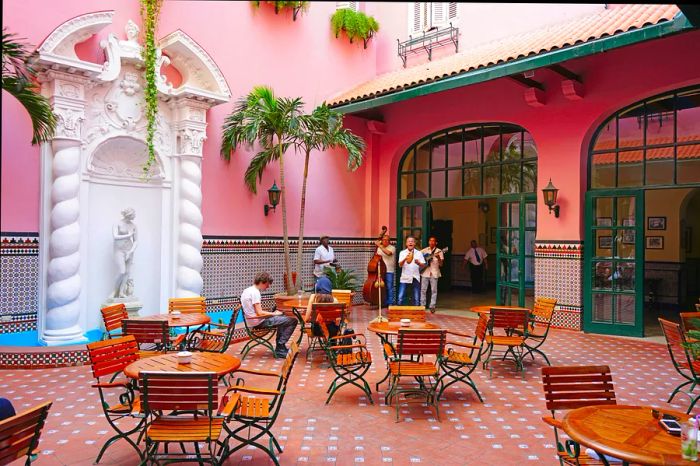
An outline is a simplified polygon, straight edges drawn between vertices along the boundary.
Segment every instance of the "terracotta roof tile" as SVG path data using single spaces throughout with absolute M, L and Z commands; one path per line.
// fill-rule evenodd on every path
M 338 105 L 371 98 L 442 79 L 469 71 L 551 51 L 670 20 L 680 11 L 675 5 L 625 5 L 570 20 L 474 47 L 464 52 L 420 65 L 383 74 L 350 90 L 330 99 L 330 105 Z

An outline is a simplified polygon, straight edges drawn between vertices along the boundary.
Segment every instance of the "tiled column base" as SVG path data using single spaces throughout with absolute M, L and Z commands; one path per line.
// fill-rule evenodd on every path
M 582 320 L 583 298 L 582 293 L 583 251 L 581 242 L 564 242 L 548 241 L 546 242 L 537 242 L 535 246 L 535 295 L 556 298 L 558 303 L 556 307 L 552 322 L 552 327 L 578 330 L 582 330 Z

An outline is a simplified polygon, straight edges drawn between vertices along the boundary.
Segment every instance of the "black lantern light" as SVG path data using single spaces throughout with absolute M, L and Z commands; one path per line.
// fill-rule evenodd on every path
M 549 208 L 550 215 L 553 210 L 556 218 L 560 217 L 559 216 L 560 208 L 557 202 L 558 189 L 552 184 L 551 177 L 548 184 L 544 189 L 542 189 L 544 201 L 545 205 Z
M 280 188 L 276 184 L 275 180 L 272 187 L 268 189 L 269 206 L 268 204 L 264 204 L 264 213 L 266 217 L 270 210 L 276 210 L 276 206 L 279 204 L 281 192 Z

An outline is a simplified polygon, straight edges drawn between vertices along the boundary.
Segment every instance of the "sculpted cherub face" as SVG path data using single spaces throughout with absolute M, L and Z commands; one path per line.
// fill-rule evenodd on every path
M 129 220 L 134 220 L 135 218 L 135 212 L 133 208 L 128 208 L 126 209 L 125 209 L 121 212 L 124 219 Z

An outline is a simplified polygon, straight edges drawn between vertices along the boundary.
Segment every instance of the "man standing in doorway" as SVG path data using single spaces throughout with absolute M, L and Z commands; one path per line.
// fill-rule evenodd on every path
M 413 297 L 412 304 L 419 305 L 420 299 L 420 269 L 425 263 L 424 258 L 421 252 L 415 249 L 415 239 L 409 236 L 406 240 L 406 249 L 402 250 L 399 255 L 399 260 L 398 264 L 401 269 L 401 273 L 398 297 L 398 304 L 403 306 L 406 295 L 406 289 L 411 285 Z
M 471 247 L 467 252 L 464 258 L 465 262 L 469 264 L 472 287 L 472 292 L 478 293 L 482 293 L 484 289 L 484 275 L 486 270 L 488 270 L 487 255 L 486 251 L 478 245 L 477 240 L 471 240 Z
M 396 266 L 396 247 L 390 244 L 390 237 L 388 234 L 384 234 L 381 239 L 375 243 L 377 246 L 377 253 L 381 256 L 386 267 L 385 284 L 385 305 L 394 305 L 394 278 Z
M 321 277 L 325 275 L 325 269 L 333 267 L 335 262 L 334 250 L 329 244 L 329 237 L 326 235 L 321 235 L 320 240 L 321 244 L 316 248 L 314 256 L 314 272 L 315 282 Z
M 440 268 L 442 267 L 444 259 L 444 255 L 442 250 L 437 248 L 437 240 L 435 236 L 429 237 L 429 247 L 422 250 L 421 252 L 424 256 L 429 253 L 430 258 L 426 268 L 423 271 L 421 275 L 421 306 L 427 306 L 427 291 L 429 285 L 431 289 L 430 312 L 434 314 L 436 307 L 438 280 L 441 276 Z

